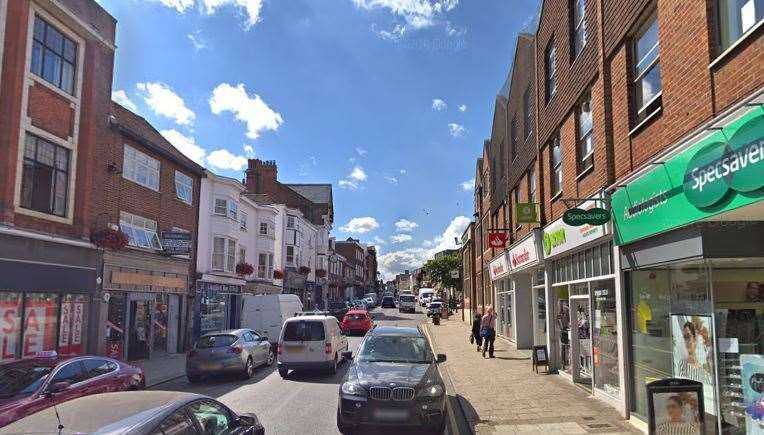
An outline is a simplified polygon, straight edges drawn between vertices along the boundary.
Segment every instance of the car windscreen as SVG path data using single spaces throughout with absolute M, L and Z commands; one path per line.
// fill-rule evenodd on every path
M 431 303 L 429 306 L 430 309 L 440 309 L 442 305 L 441 303 Z
M 318 321 L 301 321 L 295 321 L 287 322 L 284 329 L 283 341 L 323 341 L 325 338 L 323 323 Z
M 201 337 L 196 343 L 196 347 L 200 349 L 211 348 L 216 348 L 227 347 L 233 344 L 239 338 L 235 335 L 223 334 L 219 334 L 217 335 L 210 335 Z
M 53 369 L 47 366 L 37 366 L 29 364 L 30 365 L 12 365 L 4 367 L 0 367 L 0 398 L 9 398 L 17 396 L 28 395 L 36 391 L 43 382 L 47 376 Z
M 403 302 L 414 302 L 415 298 L 412 296 L 407 295 L 403 295 L 398 299 Z
M 361 362 L 391 362 L 414 363 L 431 363 L 433 360 L 433 356 L 429 346 L 425 338 L 421 337 L 380 335 L 368 337 L 364 340 L 358 353 L 357 360 Z

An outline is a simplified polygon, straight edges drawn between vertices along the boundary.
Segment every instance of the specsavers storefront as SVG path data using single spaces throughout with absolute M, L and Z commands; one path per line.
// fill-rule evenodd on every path
M 632 416 L 646 421 L 648 414 L 645 384 L 655 380 L 674 377 L 689 378 L 703 383 L 706 429 L 708 433 L 741 434 L 764 434 L 764 110 L 760 104 L 745 106 L 709 125 L 680 147 L 614 192 L 612 206 L 616 235 L 615 241 L 620 247 L 627 308 L 627 345 L 628 403 Z M 686 401 L 681 404 L 684 415 L 691 419 L 697 408 L 697 403 Z

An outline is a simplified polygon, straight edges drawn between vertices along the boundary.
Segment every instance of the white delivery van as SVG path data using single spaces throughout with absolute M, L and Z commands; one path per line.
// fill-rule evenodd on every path
M 279 375 L 283 378 L 287 376 L 289 370 L 309 370 L 328 369 L 330 373 L 336 374 L 338 365 L 343 361 L 342 354 L 348 351 L 348 341 L 346 336 L 342 334 L 338 321 L 334 316 L 319 314 L 306 313 L 303 315 L 287 319 L 282 330 L 277 349 L 277 363 Z
M 407 312 L 416 313 L 416 297 L 412 294 L 403 294 L 399 296 L 399 312 Z
M 419 291 L 418 295 L 419 302 L 422 307 L 426 307 L 435 293 L 435 290 L 431 288 L 420 288 Z
M 303 306 L 298 296 L 291 294 L 275 294 L 273 295 L 243 295 L 242 301 L 241 320 L 241 328 L 246 328 L 254 330 L 257 334 L 264 337 L 268 337 L 269 341 L 274 345 L 278 342 L 284 322 L 298 313 L 302 312 Z

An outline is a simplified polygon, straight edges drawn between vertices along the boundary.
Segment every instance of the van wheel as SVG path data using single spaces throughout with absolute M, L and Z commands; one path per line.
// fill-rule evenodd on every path
M 334 356 L 333 362 L 329 369 L 329 373 L 332 375 L 336 374 L 338 370 L 338 360 L 336 352 Z
M 280 368 L 279 367 L 278 372 L 281 378 L 286 378 L 288 373 L 288 369 L 284 368 Z

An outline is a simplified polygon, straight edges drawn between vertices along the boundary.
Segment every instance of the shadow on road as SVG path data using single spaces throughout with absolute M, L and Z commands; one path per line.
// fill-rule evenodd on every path
M 346 361 L 339 366 L 336 374 L 332 375 L 324 371 L 290 371 L 287 376 L 283 381 L 288 382 L 300 382 L 316 384 L 332 384 L 339 385 L 348 369 L 350 365 L 350 362 Z
M 466 398 L 459 394 L 455 396 L 449 396 L 449 399 L 452 411 L 455 413 L 454 418 L 457 428 L 449 427 L 449 434 L 475 434 L 475 426 L 481 421 L 478 413 Z

